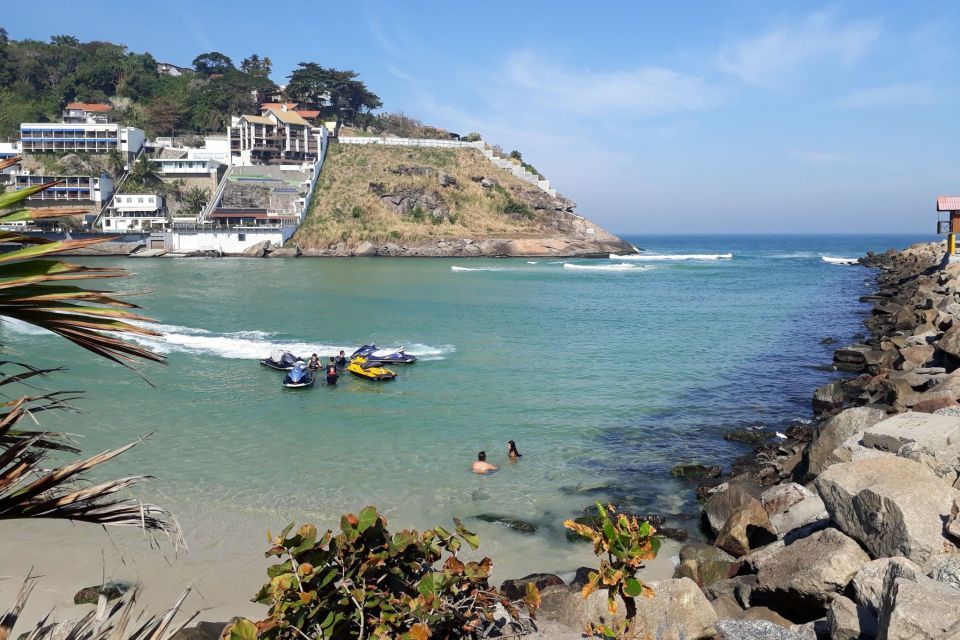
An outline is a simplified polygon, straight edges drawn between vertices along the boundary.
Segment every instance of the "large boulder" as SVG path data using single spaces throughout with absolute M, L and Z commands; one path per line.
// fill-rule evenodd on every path
M 903 556 L 922 564 L 931 556 L 955 548 L 944 536 L 943 524 L 950 511 L 952 501 L 960 492 L 947 486 L 923 465 L 900 457 L 886 456 L 833 465 L 816 479 L 816 486 L 833 521 L 839 529 L 861 543 L 873 557 Z
M 865 447 L 895 453 L 906 444 L 915 443 L 931 450 L 938 450 L 960 442 L 960 417 L 910 412 L 898 414 L 877 423 L 864 430 L 862 440 Z
M 823 423 L 808 449 L 808 472 L 812 475 L 819 475 L 827 465 L 828 456 L 848 439 L 886 418 L 886 412 L 876 407 L 864 406 L 846 409 Z
M 884 590 L 884 581 L 891 563 L 898 565 L 898 571 L 913 574 L 921 573 L 920 567 L 908 559 L 900 557 L 880 558 L 867 563 L 860 569 L 851 581 L 851 588 L 854 600 L 874 616 L 878 616 L 882 605 Z
M 770 516 L 771 525 L 778 538 L 785 539 L 789 542 L 796 538 L 804 537 L 810 533 L 827 527 L 830 523 L 829 515 L 821 498 L 812 492 L 808 491 L 809 495 L 801 501 L 782 511 L 775 513 Z
M 664 640 L 689 640 L 712 635 L 715 631 L 716 614 L 700 588 L 690 579 L 683 578 L 670 580 L 654 581 L 647 584 L 656 592 L 653 598 L 641 598 L 637 600 L 638 619 L 636 628 L 638 637 L 653 637 Z M 593 592 L 586 600 L 578 593 L 572 593 L 567 597 L 559 620 L 568 627 L 583 629 L 588 623 L 620 621 L 624 619 L 624 604 L 618 596 L 616 613 L 609 614 L 606 591 Z
M 814 393 L 812 401 L 813 409 L 816 414 L 827 413 L 839 409 L 843 406 L 845 399 L 842 381 L 835 381 L 817 388 Z
M 903 370 L 920 367 L 924 367 L 933 361 L 935 349 L 932 345 L 923 345 L 907 346 L 900 349 L 899 353 L 904 363 Z
M 936 345 L 938 351 L 942 352 L 948 356 L 956 359 L 960 359 L 960 325 L 951 328 L 945 332 Z
M 729 619 L 717 621 L 716 626 L 719 637 L 723 640 L 808 640 L 809 636 L 793 629 L 787 629 L 770 621 L 762 620 L 751 620 Z
M 716 547 L 701 543 L 692 543 L 683 546 L 679 552 L 680 563 L 677 568 L 677 573 L 674 577 L 688 577 L 702 587 L 718 581 L 730 578 L 733 574 L 738 563 L 735 557 Z
M 768 606 L 796 622 L 806 622 L 823 616 L 831 600 L 843 591 L 860 568 L 871 559 L 854 540 L 835 529 L 830 528 L 817 532 L 790 545 L 785 547 L 762 566 L 757 577 L 757 587 L 753 590 L 751 603 Z
M 899 577 L 889 581 L 884 598 L 884 607 L 880 613 L 877 640 L 955 640 L 960 637 L 960 591 L 921 575 L 913 578 Z
M 960 554 L 953 553 L 934 556 L 924 567 L 927 576 L 936 581 L 960 590 Z
M 763 507 L 759 499 L 759 491 L 753 486 L 744 482 L 731 482 L 716 488 L 703 505 L 702 510 L 702 516 L 704 528 L 709 530 L 713 535 L 717 535 L 731 516 L 745 506 L 763 511 Z
M 777 535 L 770 522 L 768 514 L 759 500 L 754 499 L 745 503 L 730 516 L 718 533 L 715 544 L 719 548 L 738 558 L 748 554 L 754 548 L 759 548 L 776 540 Z
M 831 640 L 858 640 L 862 638 L 872 638 L 876 635 L 877 617 L 844 596 L 837 596 L 831 603 L 828 609 L 827 616 L 828 627 Z

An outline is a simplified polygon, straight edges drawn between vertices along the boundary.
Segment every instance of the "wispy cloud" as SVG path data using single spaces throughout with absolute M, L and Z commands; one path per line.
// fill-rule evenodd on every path
M 707 84 L 702 78 L 662 67 L 642 66 L 635 69 L 594 71 L 569 69 L 529 51 L 519 51 L 508 57 L 501 77 L 514 97 L 519 92 L 523 98 L 544 109 L 565 111 L 573 115 L 601 115 L 615 110 L 621 118 L 641 117 L 711 108 L 721 102 L 722 96 L 719 90 Z
M 785 83 L 785 78 L 794 73 L 807 63 L 816 60 L 826 60 L 849 64 L 860 58 L 864 53 L 879 37 L 882 31 L 879 21 L 865 20 L 844 23 L 838 22 L 832 12 L 818 12 L 795 24 L 777 26 L 760 34 L 722 48 L 718 60 L 718 65 L 721 70 L 748 83 L 769 87 L 776 87 Z
M 856 158 L 846 154 L 827 151 L 817 151 L 808 150 L 804 151 L 791 151 L 790 155 L 795 158 L 804 162 L 814 164 L 846 164 L 856 162 Z
M 934 103 L 935 95 L 932 85 L 928 82 L 919 82 L 915 83 L 904 83 L 881 86 L 856 91 L 842 98 L 836 102 L 836 106 L 846 109 L 861 109 L 887 107 L 911 107 L 928 105 Z
M 385 68 L 390 74 L 399 79 L 411 83 L 418 83 L 419 79 L 405 71 L 392 62 L 388 62 L 385 66 Z

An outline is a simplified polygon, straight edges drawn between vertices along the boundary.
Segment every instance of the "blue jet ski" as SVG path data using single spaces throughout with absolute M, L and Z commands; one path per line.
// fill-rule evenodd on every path
M 300 359 L 289 352 L 276 350 L 272 352 L 268 358 L 260 359 L 260 364 L 272 369 L 282 371 L 288 371 L 292 369 Z
M 306 367 L 305 363 L 301 361 L 297 361 L 291 370 L 285 375 L 282 383 L 284 387 L 291 388 L 304 388 L 314 385 L 315 374 Z
M 405 349 L 401 348 L 397 350 L 385 349 L 378 349 L 375 344 L 363 345 L 350 356 L 350 360 L 359 357 L 365 358 L 367 363 L 388 364 L 412 364 L 418 360 L 415 356 L 405 353 Z

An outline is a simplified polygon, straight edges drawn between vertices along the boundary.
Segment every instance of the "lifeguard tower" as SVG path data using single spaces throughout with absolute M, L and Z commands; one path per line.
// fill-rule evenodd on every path
M 960 257 L 956 253 L 956 240 L 955 235 L 960 232 L 960 196 L 938 196 L 936 206 L 938 214 L 937 234 L 947 234 L 947 246 L 946 261 L 951 263 L 960 261 Z M 948 214 L 948 219 L 942 219 L 942 214 Z

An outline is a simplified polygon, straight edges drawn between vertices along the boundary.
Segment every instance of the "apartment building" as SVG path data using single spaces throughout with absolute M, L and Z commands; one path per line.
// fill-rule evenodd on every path
M 112 121 L 113 117 L 113 105 L 97 103 L 84 103 L 74 102 L 67 104 L 63 112 L 63 122 L 74 124 L 104 124 Z
M 112 204 L 102 217 L 101 226 L 106 231 L 120 231 L 147 230 L 167 227 L 167 213 L 162 195 L 143 193 L 123 193 L 115 196 Z
M 20 128 L 20 148 L 23 153 L 67 152 L 84 153 L 105 153 L 116 150 L 131 160 L 143 146 L 145 138 L 143 130 L 114 123 L 21 123 Z
M 113 182 L 105 173 L 98 177 L 90 176 L 33 175 L 19 173 L 11 176 L 14 188 L 19 190 L 56 181 L 63 181 L 59 184 L 29 196 L 28 201 L 34 206 L 60 205 L 90 205 L 97 208 L 108 201 L 113 192 Z
M 264 109 L 261 115 L 244 115 L 232 118 L 231 125 L 228 130 L 231 154 L 241 164 L 300 164 L 317 161 L 321 151 L 323 131 L 322 127 L 315 127 L 294 111 L 277 108 Z

